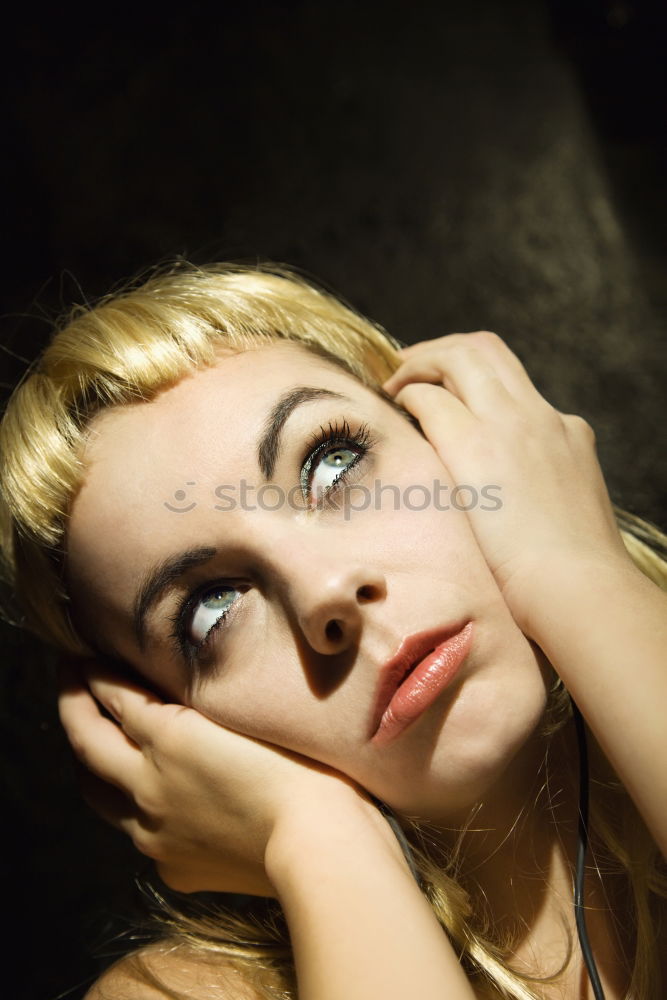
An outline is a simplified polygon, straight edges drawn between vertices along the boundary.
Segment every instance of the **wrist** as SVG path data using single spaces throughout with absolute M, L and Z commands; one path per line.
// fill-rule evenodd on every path
M 559 622 L 561 627 L 570 620 L 570 614 L 575 620 L 582 609 L 589 605 L 591 597 L 601 596 L 603 590 L 608 595 L 621 595 L 635 589 L 643 590 L 646 586 L 654 587 L 628 557 L 622 554 L 599 556 L 557 552 L 542 560 L 530 573 L 525 573 L 521 581 L 515 580 L 505 599 L 523 633 L 539 644 Z
M 267 844 L 265 855 L 266 874 L 280 896 L 300 888 L 301 883 L 310 887 L 313 879 L 326 873 L 330 877 L 336 872 L 348 871 L 383 858 L 405 870 L 413 878 L 401 847 L 387 820 L 369 800 L 359 793 L 349 788 L 351 794 L 336 796 L 301 809 L 296 809 L 276 823 Z

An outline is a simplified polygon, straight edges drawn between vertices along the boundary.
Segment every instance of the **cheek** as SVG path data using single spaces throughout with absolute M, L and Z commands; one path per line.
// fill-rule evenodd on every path
M 385 504 L 380 514 L 362 523 L 362 515 L 358 523 L 360 547 L 372 538 L 376 542 L 375 551 L 381 554 L 381 566 L 386 566 L 392 587 L 403 601 L 408 597 L 413 603 L 405 606 L 416 614 L 418 622 L 421 600 L 432 600 L 435 593 L 440 591 L 446 608 L 445 592 L 466 594 L 472 602 L 470 610 L 479 607 L 481 602 L 496 600 L 501 596 L 495 580 L 473 533 L 469 517 L 463 512 L 452 509 L 440 509 L 432 502 L 424 509 L 417 509 L 424 491 L 411 490 L 401 496 L 413 505 L 413 510 L 403 502 L 399 510 Z M 411 591 L 405 592 L 404 583 L 409 578 Z
M 523 651 L 519 642 L 516 651 L 505 658 L 501 656 L 497 665 L 479 672 L 465 688 L 448 721 L 450 738 L 461 746 L 461 760 L 486 780 L 504 769 L 540 725 L 547 703 L 547 668 L 543 669 L 539 659 L 526 641 Z
M 287 749 L 298 749 L 295 745 L 305 739 L 306 724 L 312 715 L 312 705 L 308 706 L 304 680 L 296 672 L 285 669 L 285 661 L 274 648 L 270 656 L 260 656 L 253 664 L 247 661 L 229 667 L 225 672 L 222 668 L 193 686 L 188 703 L 214 721 L 243 735 L 279 745 Z M 283 669 L 267 672 L 264 667 L 282 662 Z
M 404 445 L 398 456 L 393 453 L 380 462 L 374 480 L 368 483 L 371 502 L 367 508 L 380 514 L 385 533 L 401 532 L 392 539 L 409 538 L 411 545 L 421 550 L 431 551 L 434 543 L 441 553 L 447 551 L 461 567 L 466 563 L 486 564 L 472 529 L 469 512 L 486 501 L 482 492 L 484 481 L 457 485 L 430 444 L 416 436 L 417 448 Z M 411 435 L 410 445 L 415 443 Z
M 262 661 L 274 665 L 282 662 L 282 669 L 264 673 L 261 662 L 245 663 L 238 672 L 231 670 L 227 676 L 212 677 L 200 683 L 192 693 L 190 705 L 221 725 L 240 734 L 316 760 L 326 765 L 346 770 L 346 762 L 358 755 L 363 716 L 360 712 L 358 699 L 341 691 L 341 697 L 333 704 L 330 698 L 318 698 L 313 694 L 303 669 L 297 660 L 272 656 Z

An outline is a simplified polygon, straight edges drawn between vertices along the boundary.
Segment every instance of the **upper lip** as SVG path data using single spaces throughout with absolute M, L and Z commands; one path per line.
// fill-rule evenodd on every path
M 441 626 L 410 635 L 403 639 L 395 655 L 381 668 L 371 723 L 371 735 L 375 734 L 386 709 L 391 701 L 394 694 L 409 672 L 416 666 L 439 645 L 460 632 L 466 622 L 460 622 L 453 625 Z

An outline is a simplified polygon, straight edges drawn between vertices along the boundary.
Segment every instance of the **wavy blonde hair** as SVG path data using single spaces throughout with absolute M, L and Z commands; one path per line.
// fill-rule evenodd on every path
M 294 341 L 336 363 L 376 391 L 399 365 L 398 342 L 338 299 L 282 268 L 217 265 L 202 269 L 180 264 L 87 307 L 76 307 L 13 392 L 0 426 L 0 553 L 3 587 L 3 616 L 63 652 L 83 657 L 98 653 L 79 635 L 70 617 L 65 575 L 65 548 L 68 512 L 87 471 L 82 456 L 89 422 L 100 409 L 147 400 L 188 373 L 217 363 L 221 346 L 237 351 L 278 340 Z M 194 912 L 189 900 L 180 905 L 160 899 L 162 922 L 168 931 L 165 947 L 187 949 L 237 967 L 262 995 L 273 1000 L 297 995 L 286 924 L 277 904 L 257 901 L 242 913 L 221 909 Z M 404 821 L 421 875 L 423 889 L 440 923 L 452 939 L 480 993 L 522 1000 L 534 1000 L 540 983 L 510 969 L 508 941 L 499 939 L 491 919 L 473 911 L 460 852 L 438 855 L 424 825 Z M 631 891 L 637 940 L 630 996 L 647 998 L 657 986 L 657 958 L 653 941 L 651 900 L 667 894 L 657 866 L 657 853 L 626 794 L 612 776 L 594 777 L 590 819 L 606 864 L 624 873 Z M 667 590 L 667 537 L 638 517 L 616 510 L 621 535 L 633 561 L 653 581 Z M 555 679 L 547 715 L 549 732 L 555 732 L 568 717 L 568 695 Z M 136 956 L 137 975 L 153 982 L 156 975 Z M 165 983 L 160 986 L 169 995 L 175 995 Z

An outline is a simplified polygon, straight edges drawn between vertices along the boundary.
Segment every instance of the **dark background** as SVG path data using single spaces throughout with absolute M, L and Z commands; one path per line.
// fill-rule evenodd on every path
M 301 0 L 189 6 L 178 9 L 100 5 L 76 16 L 64 7 L 18 9 L 5 26 L 2 186 L 4 265 L 0 362 L 4 396 L 49 336 L 50 320 L 74 301 L 88 301 L 158 260 L 181 254 L 200 263 L 211 259 L 276 260 L 298 266 L 322 280 L 407 343 L 459 329 L 494 328 L 516 349 L 543 392 L 561 411 L 582 413 L 597 429 L 599 454 L 615 501 L 666 526 L 666 481 L 663 389 L 667 373 L 665 200 L 666 8 L 663 2 L 479 0 L 425 4 Z M 6 880 L 2 899 L 14 929 L 3 971 L 7 996 L 37 1000 L 78 997 L 96 970 L 124 947 L 117 937 L 132 909 L 132 875 L 143 861 L 81 805 L 53 708 L 52 657 L 6 626 L 0 634 L 6 667 L 1 687 Z

